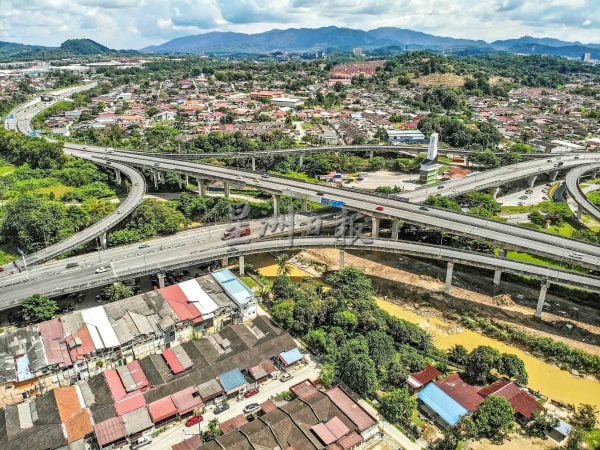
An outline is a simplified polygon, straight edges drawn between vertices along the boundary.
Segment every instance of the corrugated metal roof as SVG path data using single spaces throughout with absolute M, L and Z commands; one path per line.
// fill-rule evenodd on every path
M 224 373 L 219 375 L 219 380 L 225 391 L 229 392 L 241 387 L 247 384 L 246 380 L 239 368 L 236 368 Z
M 100 446 L 104 446 L 116 441 L 123 439 L 128 435 L 121 417 L 114 417 L 99 423 L 94 426 L 97 441 Z
M 215 397 L 224 393 L 223 388 L 217 379 L 212 379 L 208 381 L 197 386 L 197 390 L 203 400 L 207 400 Z
M 146 407 L 142 407 L 135 410 L 131 411 L 127 413 L 122 416 L 124 425 L 128 435 L 132 435 L 153 427 L 153 424 L 147 409 Z
M 441 389 L 434 383 L 429 383 L 418 395 L 419 400 L 441 417 L 445 422 L 452 426 L 456 425 L 464 415 L 468 414 L 468 410 Z
M 130 392 L 136 390 L 137 386 L 127 366 L 120 366 L 116 368 L 126 392 Z
M 461 379 L 458 373 L 455 373 L 442 380 L 434 382 L 438 387 L 469 411 L 473 410 L 483 402 L 483 398 L 480 396 L 477 388 L 466 383 Z
M 181 282 L 179 286 L 189 300 L 205 319 L 213 316 L 215 311 L 220 308 L 212 299 L 201 287 L 195 279 Z
M 238 415 L 233 417 L 220 423 L 219 427 L 224 434 L 228 433 L 248 423 L 248 421 L 242 413 Z
M 30 402 L 25 403 L 21 403 L 17 405 L 17 409 L 20 428 L 22 430 L 27 429 L 33 427 L 33 420 L 30 406 Z
M 228 269 L 225 269 L 214 272 L 211 274 L 217 281 L 229 296 L 233 299 L 235 303 L 242 307 L 247 305 L 254 297 L 253 291 L 247 286 Z
M 175 405 L 177 412 L 181 415 L 186 414 L 203 405 L 202 399 L 195 386 L 191 386 L 175 393 L 171 395 L 172 400 Z
M 104 309 L 101 305 L 97 307 L 88 308 L 81 311 L 82 317 L 84 321 L 87 325 L 96 349 L 118 347 L 120 343 L 112 327 Z
M 172 372 L 175 374 L 182 372 L 192 367 L 193 363 L 187 354 L 181 346 L 176 346 L 171 348 L 165 349 L 162 353 L 163 358 L 164 358 Z
M 186 294 L 181 288 L 179 284 L 159 289 L 160 294 L 164 297 L 167 302 L 176 314 L 179 320 L 192 320 L 202 316 L 198 308 L 197 308 L 191 303 L 190 303 Z
M 282 362 L 287 366 L 288 366 L 297 362 L 303 359 L 305 357 L 304 356 L 297 347 L 285 352 L 280 352 L 279 356 Z
M 137 389 L 142 389 L 148 386 L 149 382 L 142 369 L 139 360 L 135 360 L 130 363 L 127 366 L 131 375 L 136 383 Z
M 377 424 L 377 420 L 347 394 L 343 389 L 338 386 L 335 386 L 324 393 L 329 397 L 329 398 L 357 427 L 362 432 Z
M 157 423 L 161 421 L 174 416 L 177 414 L 177 410 L 170 396 L 167 396 L 153 402 L 148 405 L 148 410 L 151 418 L 154 423 Z
M 324 423 L 320 423 L 310 428 L 319 438 L 325 445 L 329 445 L 338 440 L 347 434 L 351 430 L 336 416 Z
M 409 380 L 407 380 L 411 386 L 417 388 L 425 385 L 439 376 L 441 373 L 438 369 L 434 367 L 429 364 L 426 364 L 425 368 L 421 371 L 410 374 Z M 411 383 L 412 380 L 416 381 L 416 383 Z
M 534 411 L 543 411 L 544 409 L 537 401 L 535 397 L 522 389 L 513 382 L 506 380 L 500 380 L 481 390 L 480 391 L 480 395 L 486 397 L 490 395 L 494 395 L 502 397 L 509 401 L 515 411 L 527 419 L 531 419 Z

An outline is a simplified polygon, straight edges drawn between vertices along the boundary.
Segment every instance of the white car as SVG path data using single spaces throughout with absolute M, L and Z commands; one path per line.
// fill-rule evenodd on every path
M 110 270 L 109 267 L 106 267 L 102 266 L 97 269 L 96 269 L 95 273 L 97 274 L 106 272 Z

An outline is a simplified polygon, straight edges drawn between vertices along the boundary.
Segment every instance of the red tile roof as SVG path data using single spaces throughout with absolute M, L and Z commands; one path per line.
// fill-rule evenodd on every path
M 113 442 L 117 441 L 126 437 L 127 433 L 123 421 L 121 417 L 115 417 L 98 423 L 93 427 L 96 435 L 97 441 L 100 446 L 104 446 Z
M 202 400 L 199 395 L 195 386 L 191 386 L 176 393 L 171 395 L 172 400 L 177 410 L 180 415 L 185 414 L 192 411 L 197 408 L 202 406 L 203 404 Z
M 266 414 L 277 409 L 277 407 L 273 401 L 274 400 L 269 399 L 261 404 L 261 410 Z
M 160 294 L 165 298 L 180 320 L 191 320 L 201 318 L 201 314 L 191 302 L 189 302 L 187 297 L 181 288 L 177 284 L 159 289 Z
M 440 389 L 469 411 L 473 410 L 483 402 L 483 398 L 479 394 L 478 388 L 477 388 L 466 383 L 461 379 L 458 373 L 455 373 L 442 380 L 434 382 Z
M 336 386 L 325 392 L 330 399 L 357 427 L 361 432 L 377 424 L 377 420 L 363 408 L 338 386 Z
M 149 404 L 148 407 L 149 413 L 153 423 L 157 423 L 168 418 L 177 415 L 177 410 L 170 396 L 167 396 L 160 399 Z
M 193 435 L 193 436 L 179 443 L 172 446 L 172 450 L 196 450 L 202 446 L 203 442 L 199 435 Z
M 291 392 L 299 398 L 303 400 L 309 399 L 311 397 L 317 394 L 318 392 L 317 388 L 310 382 L 311 381 L 307 379 L 295 385 L 290 388 Z
M 535 410 L 540 412 L 544 410 L 543 406 L 539 404 L 534 396 L 522 389 L 513 382 L 506 380 L 499 380 L 491 385 L 480 390 L 479 394 L 485 397 L 490 395 L 494 395 L 502 397 L 509 401 L 516 413 L 520 414 L 526 418 L 531 419 Z
M 225 434 L 234 430 L 248 423 L 248 421 L 242 413 L 236 416 L 221 423 L 219 426 L 222 432 Z
M 344 436 L 349 433 L 350 429 L 336 416 L 324 423 L 319 423 L 310 428 L 319 438 L 325 445 L 331 444 L 337 441 Z
M 417 388 L 423 386 L 429 382 L 437 378 L 441 373 L 438 369 L 426 363 L 425 369 L 415 373 L 411 373 L 407 381 L 412 387 Z M 413 380 L 417 382 L 413 384 Z
M 342 449 L 346 450 L 354 447 L 361 443 L 363 439 L 361 435 L 355 431 L 352 431 L 350 434 L 340 439 L 337 443 Z

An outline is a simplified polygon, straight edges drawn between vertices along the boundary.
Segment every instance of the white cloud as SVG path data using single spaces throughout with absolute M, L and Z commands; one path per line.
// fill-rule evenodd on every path
M 58 45 L 67 38 L 88 37 L 115 48 L 138 48 L 188 34 L 194 34 L 217 30 L 259 32 L 273 28 L 335 26 L 368 29 L 384 26 L 395 26 L 448 36 L 489 40 L 509 38 L 524 35 L 545 36 L 585 42 L 600 42 L 600 21 L 593 20 L 600 15 L 600 0 L 451 0 L 0 0 L 0 40 L 48 45 Z

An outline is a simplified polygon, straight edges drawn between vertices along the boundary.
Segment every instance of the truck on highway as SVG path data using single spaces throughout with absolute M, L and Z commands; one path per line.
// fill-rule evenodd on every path
M 227 229 L 226 230 L 223 235 L 222 240 L 226 240 L 250 236 L 251 234 L 251 230 L 249 224 L 243 224 L 239 226 L 234 226 Z

